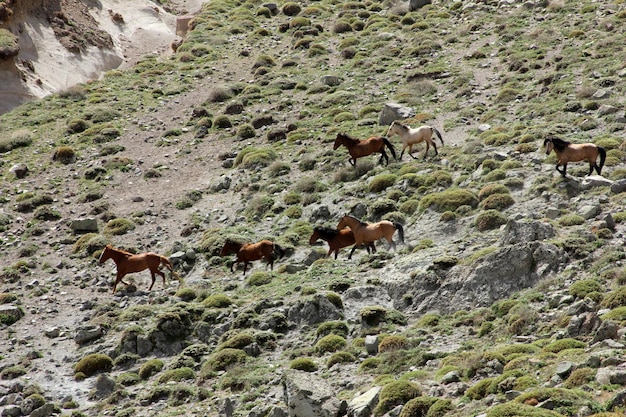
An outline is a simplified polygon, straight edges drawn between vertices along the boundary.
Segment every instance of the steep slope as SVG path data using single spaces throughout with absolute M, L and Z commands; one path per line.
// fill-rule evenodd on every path
M 299 393 L 313 404 L 323 394 L 337 411 L 366 391 L 409 381 L 433 416 L 501 415 L 562 416 L 616 410 L 605 399 L 619 400 L 622 356 L 624 259 L 622 195 L 602 178 L 581 179 L 588 167 L 572 163 L 567 180 L 554 171 L 555 159 L 539 151 L 544 137 L 554 133 L 576 141 L 594 141 L 610 150 L 603 174 L 617 181 L 624 177 L 624 54 L 621 4 L 441 2 L 411 12 L 402 4 L 320 1 L 261 5 L 254 1 L 215 1 L 190 22 L 191 31 L 173 56 L 146 56 L 129 69 L 108 71 L 103 78 L 19 107 L 2 117 L 2 260 L 3 306 L 25 315 L 13 323 L 2 315 L 7 337 L 0 340 L 3 399 L 15 388 L 25 397 L 38 390 L 48 404 L 87 415 L 284 415 L 295 409 Z M 347 164 L 345 148 L 333 149 L 333 139 L 342 131 L 362 138 L 387 131 L 376 122 L 384 104 L 395 100 L 414 109 L 411 125 L 430 123 L 441 129 L 445 142 L 438 158 L 408 159 L 377 166 L 377 155 L 360 159 L 356 168 Z M 353 259 L 324 259 L 327 248 L 308 244 L 313 224 L 334 225 L 346 211 L 372 223 L 384 218 L 404 223 L 407 244 L 392 252 L 380 241 L 376 255 L 358 249 Z M 106 242 L 136 252 L 155 251 L 172 257 L 185 282 L 158 282 L 150 294 L 148 272 L 128 275 L 130 285 L 111 295 L 112 263 L 98 268 L 96 259 Z M 257 262 L 249 275 L 230 271 L 231 258 L 217 256 L 227 237 L 243 240 L 273 239 L 288 249 L 271 273 Z M 377 416 L 410 399 L 390 399 L 381 394 Z M 101 354 L 94 375 L 78 362 L 93 353 Z M 73 231 L 72 221 L 94 219 L 97 229 Z M 24 177 L 10 169 L 21 162 L 29 169 Z

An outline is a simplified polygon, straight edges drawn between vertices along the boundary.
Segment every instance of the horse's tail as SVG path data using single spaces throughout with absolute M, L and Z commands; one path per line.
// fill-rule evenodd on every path
M 275 243 L 273 245 L 272 255 L 274 258 L 275 259 L 279 259 L 285 256 L 286 255 L 286 251 L 279 245 Z
M 179 274 L 174 271 L 173 265 L 171 261 L 166 257 L 160 255 L 161 261 L 161 265 L 165 266 L 170 272 L 172 277 L 176 278 L 179 282 L 181 282 L 181 278 Z
M 606 158 L 606 150 L 605 148 L 601 146 L 597 146 L 600 157 L 600 163 L 597 169 L 598 173 L 599 176 L 601 171 L 604 165 Z
M 391 153 L 395 161 L 397 158 L 395 150 L 392 144 L 387 137 L 382 137 L 383 143 L 387 146 Z
M 439 130 L 434 127 L 431 127 L 432 130 L 439 139 L 443 147 L 444 144 L 442 136 Z
M 404 244 L 404 230 L 402 224 L 398 223 L 399 222 L 394 222 L 393 225 L 394 227 L 398 232 L 400 240 L 400 242 Z

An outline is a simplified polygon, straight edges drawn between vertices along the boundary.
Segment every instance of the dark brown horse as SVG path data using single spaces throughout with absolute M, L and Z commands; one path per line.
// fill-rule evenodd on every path
M 573 144 L 571 142 L 552 136 L 544 139 L 544 146 L 546 149 L 546 153 L 548 156 L 553 149 L 557 156 L 556 170 L 564 177 L 566 176 L 567 162 L 577 162 L 585 160 L 589 163 L 589 171 L 588 175 L 592 175 L 594 168 L 599 176 L 606 160 L 606 149 L 591 143 Z M 600 156 L 600 161 L 599 165 L 596 163 L 598 156 Z M 562 170 L 559 169 L 559 166 L 563 166 Z
M 231 265 L 231 272 L 234 272 L 234 265 L 240 262 L 244 263 L 244 268 L 243 273 L 245 276 L 248 266 L 248 264 L 254 261 L 264 258 L 270 266 L 272 271 L 274 260 L 282 258 L 285 254 L 284 249 L 277 244 L 267 240 L 262 240 L 256 243 L 243 243 L 237 242 L 231 239 L 227 239 L 220 253 L 220 256 L 225 256 L 232 253 L 236 254 L 236 259 Z
M 404 243 L 404 233 L 403 226 L 399 223 L 385 220 L 375 223 L 366 223 L 348 215 L 344 215 L 338 224 L 337 229 L 342 229 L 346 227 L 350 228 L 354 234 L 355 239 L 355 243 L 349 255 L 348 259 L 350 259 L 356 248 L 361 245 L 370 242 L 374 242 L 379 239 L 384 237 L 388 242 L 391 248 L 395 249 L 396 245 L 393 239 L 393 235 L 397 229 L 401 243 Z
M 158 268 L 162 265 L 169 269 L 172 277 L 174 277 L 180 281 L 180 277 L 173 269 L 173 265 L 169 259 L 161 255 L 151 252 L 139 254 L 134 254 L 115 248 L 108 244 L 103 250 L 98 262 L 101 264 L 109 259 L 113 259 L 117 268 L 117 274 L 115 283 L 113 287 L 113 293 L 115 293 L 118 283 L 122 283 L 128 286 L 129 284 L 123 281 L 123 277 L 128 274 L 138 272 L 148 269 L 151 271 L 152 282 L 148 290 L 152 290 L 157 275 L 162 276 L 164 287 L 165 285 L 165 274 Z
M 378 136 L 371 137 L 364 140 L 360 140 L 343 133 L 339 133 L 335 140 L 333 149 L 336 150 L 342 145 L 347 148 L 351 157 L 349 161 L 351 165 L 356 166 L 356 160 L 358 158 L 370 155 L 374 153 L 380 153 L 381 155 L 379 162 L 380 164 L 384 159 L 387 165 L 390 160 L 385 151 L 385 146 L 389 149 L 394 159 L 397 159 L 395 151 L 392 144 L 386 137 Z
M 342 248 L 355 244 L 355 240 L 353 232 L 348 227 L 340 230 L 331 228 L 321 227 L 315 227 L 309 242 L 311 245 L 321 239 L 327 242 L 329 246 L 329 250 L 327 254 L 327 258 L 333 251 L 335 254 L 335 259 L 337 259 L 339 250 Z M 368 242 L 366 246 L 368 253 L 370 253 L 370 248 L 373 254 L 376 250 L 374 242 Z

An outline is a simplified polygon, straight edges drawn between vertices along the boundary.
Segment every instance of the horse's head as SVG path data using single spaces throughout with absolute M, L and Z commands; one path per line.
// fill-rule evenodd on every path
M 398 133 L 397 131 L 399 127 L 403 126 L 402 125 L 399 121 L 395 120 L 390 124 L 390 125 L 385 136 L 389 137 L 393 135 Z
M 546 154 L 549 155 L 553 149 L 554 148 L 554 144 L 552 139 L 553 138 L 549 137 L 545 139 L 544 142 L 543 146 L 544 146 L 546 150 Z
M 108 244 L 103 248 L 103 249 L 97 263 L 101 264 L 110 259 L 113 251 L 112 245 Z
M 239 244 L 231 239 L 227 239 L 225 243 L 220 252 L 220 256 L 224 256 L 227 255 L 231 253 L 236 253 L 241 248 L 241 244 Z
M 310 238 L 309 243 L 311 245 L 318 241 L 320 237 L 320 229 L 317 227 L 315 227 L 313 232 Z
M 337 226 L 337 229 L 340 230 L 346 227 L 349 227 L 350 217 L 351 216 L 345 215 L 340 219 L 340 220 Z
M 333 150 L 337 150 L 342 144 L 345 139 L 346 135 L 342 133 L 338 133 L 334 142 Z

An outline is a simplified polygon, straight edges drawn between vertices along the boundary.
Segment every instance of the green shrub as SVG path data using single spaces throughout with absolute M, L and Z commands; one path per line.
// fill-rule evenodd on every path
M 438 398 L 434 397 L 419 396 L 410 400 L 403 406 L 401 411 L 399 417 L 426 417 L 429 409 L 434 404 L 438 401 Z
M 225 115 L 219 115 L 221 116 L 217 116 L 213 122 L 213 126 L 216 128 L 221 129 L 227 129 L 232 127 L 233 125 L 229 117 Z
M 438 212 L 453 211 L 462 206 L 468 206 L 475 208 L 478 204 L 478 199 L 476 195 L 470 191 L 462 189 L 449 189 L 444 191 L 425 195 L 420 201 L 420 207 L 423 209 L 432 209 Z
M 120 218 L 119 218 L 108 221 L 104 228 L 103 233 L 107 235 L 122 235 L 127 233 L 135 229 L 135 224 L 131 221 L 126 219 Z
M 488 197 L 495 194 L 510 194 L 509 190 L 506 186 L 496 183 L 488 184 L 481 189 L 478 194 L 478 198 L 481 202 Z
M 225 348 L 215 353 L 209 357 L 202 367 L 202 372 L 204 375 L 208 371 L 224 371 L 234 366 L 243 364 L 247 359 L 247 355 L 243 350 L 230 348 Z
M 323 354 L 329 352 L 335 352 L 345 348 L 347 343 L 345 338 L 341 336 L 334 334 L 329 334 L 319 339 L 315 346 L 315 350 L 320 354 Z
M 267 167 L 277 158 L 277 154 L 272 149 L 267 147 L 263 148 L 247 147 L 237 154 L 234 163 L 234 167 L 248 168 Z
M 138 373 L 139 377 L 143 380 L 147 380 L 153 375 L 159 372 L 163 369 L 164 365 L 163 361 L 159 359 L 152 359 L 145 362 L 140 368 Z
M 344 306 L 343 307 L 343 302 L 341 297 L 338 293 L 331 291 L 325 293 L 326 298 L 337 308 L 340 310 L 342 310 Z
M 476 226 L 479 231 L 485 231 L 494 229 L 499 227 L 507 222 L 507 217 L 503 214 L 496 210 L 491 209 L 480 213 L 476 218 Z
M 75 162 L 76 158 L 76 153 L 72 147 L 68 146 L 59 146 L 55 151 L 53 155 L 52 160 L 59 161 L 64 164 L 69 164 Z
M 130 386 L 135 385 L 140 382 L 141 379 L 137 373 L 133 372 L 128 372 L 120 374 L 117 378 L 117 383 L 123 386 Z
M 9 366 L 1 370 L 0 373 L 0 379 L 5 380 L 14 379 L 24 375 L 28 372 L 27 371 L 23 366 Z
M 395 407 L 399 405 L 405 404 L 410 400 L 418 397 L 422 395 L 421 389 L 415 384 L 409 381 L 403 380 L 397 380 L 384 385 L 379 394 L 379 401 L 374 410 L 374 416 L 381 416 Z
M 447 399 L 438 399 L 429 409 L 427 413 L 426 417 L 441 417 L 445 416 L 448 412 L 453 410 L 454 408 L 451 400 Z
M 359 315 L 362 321 L 366 324 L 370 326 L 375 326 L 386 319 L 387 309 L 381 306 L 368 306 L 360 310 Z
M 379 344 L 378 349 L 379 353 L 391 352 L 392 351 L 409 349 L 410 344 L 407 338 L 403 336 L 399 335 L 390 335 L 383 338 Z
M 603 308 L 607 308 L 614 309 L 619 307 L 626 306 L 626 287 L 620 287 L 620 288 L 609 293 L 604 299 L 601 304 Z
M 6 293 L 0 293 L 0 304 L 6 304 L 11 303 L 17 300 L 18 299 L 16 294 L 12 293 L 4 292 Z
M 10 137 L 0 137 L 0 153 L 5 153 L 17 148 L 26 147 L 30 145 L 33 140 L 31 132 L 25 129 L 20 129 L 11 133 Z M 0 29 L 1 32 L 6 29 Z
M 68 133 L 79 133 L 83 132 L 89 128 L 91 127 L 91 125 L 88 121 L 81 119 L 73 119 L 68 122 L 68 124 L 67 129 Z
M 171 369 L 166 371 L 159 377 L 158 381 L 161 385 L 171 381 L 179 382 L 185 380 L 191 380 L 195 379 L 195 373 L 191 368 L 187 367 L 180 367 L 182 368 Z
M 595 292 L 599 292 L 603 291 L 602 285 L 597 281 L 593 279 L 587 279 L 574 282 L 570 287 L 569 290 L 570 295 L 578 298 L 583 299 L 590 293 Z
M 484 199 L 480 204 L 480 207 L 485 210 L 492 210 L 490 209 L 499 210 L 503 210 L 510 206 L 516 203 L 510 194 L 492 194 Z
M 256 271 L 251 274 L 247 279 L 247 286 L 260 286 L 268 284 L 272 282 L 272 276 L 269 272 Z
M 571 389 L 579 387 L 583 385 L 594 381 L 596 376 L 596 370 L 588 367 L 583 367 L 574 370 L 563 384 L 565 388 Z
M 575 214 L 569 214 L 562 216 L 558 221 L 559 225 L 564 226 L 568 226 L 581 225 L 585 223 L 585 221 L 583 217 L 579 215 Z
M 466 392 L 465 391 L 465 396 L 473 400 L 480 400 L 486 397 L 488 390 L 494 379 L 492 378 L 485 378 L 468 388 Z
M 387 173 L 388 174 L 380 174 L 374 177 L 369 183 L 369 190 L 372 192 L 381 192 L 395 184 L 397 178 L 396 175 Z
M 227 349 L 227 348 L 234 349 L 242 349 L 250 345 L 255 341 L 253 336 L 247 333 L 239 333 L 229 338 L 221 344 L 218 348 L 218 350 Z
M 563 339 L 557 340 L 543 347 L 543 351 L 553 353 L 557 353 L 563 350 L 568 349 L 575 349 L 584 348 L 588 345 L 581 341 L 575 339 L 569 338 L 565 338 Z
M 314 372 L 318 370 L 317 364 L 310 358 L 302 357 L 304 358 L 298 358 L 291 361 L 289 365 L 290 368 L 307 372 Z
M 432 313 L 427 313 L 423 315 L 422 315 L 419 320 L 417 324 L 417 326 L 422 327 L 434 327 L 438 325 L 442 317 L 438 314 Z
M 227 295 L 218 293 L 219 294 L 213 294 L 204 299 L 202 303 L 204 307 L 211 308 L 224 308 L 228 307 L 234 303 L 232 301 Z
M 113 366 L 113 362 L 111 358 L 107 355 L 103 354 L 89 354 L 81 359 L 78 363 L 74 365 L 74 369 L 75 373 L 82 373 L 88 377 L 93 375 L 99 372 L 103 372 L 110 371 Z
M 507 402 L 507 403 L 494 406 L 487 411 L 486 417 L 563 417 L 563 415 L 554 411 L 529 405 L 522 404 L 515 402 Z
M 237 136 L 243 139 L 247 139 L 254 138 L 256 135 L 256 131 L 252 125 L 247 123 L 240 126 L 237 131 Z
M 330 321 L 322 323 L 318 326 L 316 332 L 316 337 L 323 337 L 332 334 L 340 336 L 345 338 L 348 335 L 349 331 L 348 325 L 344 322 L 338 321 Z
M 180 289 L 176 292 L 175 296 L 179 298 L 183 301 L 191 301 L 195 299 L 196 297 L 196 293 L 194 289 L 187 287 L 185 287 Z
M 353 363 L 356 361 L 356 357 L 352 353 L 344 351 L 340 351 L 332 354 L 328 360 L 326 364 L 327 368 L 329 368 L 336 364 L 341 363 Z

